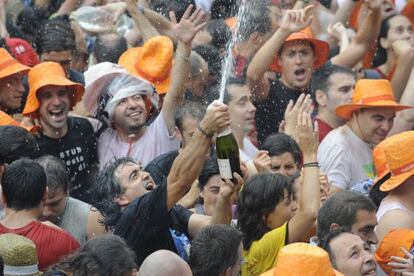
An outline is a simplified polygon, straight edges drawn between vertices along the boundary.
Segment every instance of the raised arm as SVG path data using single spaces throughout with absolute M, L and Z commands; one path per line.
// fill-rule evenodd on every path
M 2 37 L 4 39 L 9 37 L 9 34 L 6 27 L 6 16 L 7 0 L 0 0 L 0 37 Z
M 139 8 L 136 0 L 127 0 L 127 8 L 131 16 L 137 25 L 141 33 L 143 39 L 146 41 L 153 37 L 158 36 L 160 35 L 156 29 L 147 19 L 143 14 L 143 6 L 140 10 Z
M 189 74 L 189 58 L 191 51 L 191 43 L 196 34 L 205 26 L 204 19 L 204 12 L 198 9 L 192 14 L 192 4 L 187 9 L 179 23 L 177 24 L 174 12 L 170 12 L 170 17 L 174 27 L 174 32 L 176 33 L 178 41 L 178 46 L 175 54 L 174 65 L 172 71 L 172 82 L 169 90 L 164 99 L 164 103 L 161 112 L 161 114 L 170 132 L 173 133 L 174 129 L 174 113 L 176 108 L 183 102 L 185 90 L 184 83 Z
M 397 101 L 401 101 L 400 100 L 403 94 L 412 70 L 414 63 L 414 48 L 410 45 L 408 41 L 404 40 L 397 40 L 392 44 L 393 52 L 395 53 L 397 60 L 397 65 L 395 71 L 391 81 L 392 86 L 394 95 Z
M 303 9 L 297 10 L 288 10 L 284 16 L 280 27 L 265 44 L 261 47 L 252 60 L 247 69 L 247 81 L 250 88 L 253 92 L 257 102 L 265 101 L 268 96 L 270 87 L 269 81 L 264 75 L 274 60 L 275 57 L 278 53 L 287 37 L 291 34 L 304 28 L 309 25 L 313 17 L 310 15 L 313 8 L 313 4 Z
M 350 45 L 342 52 L 336 56 L 331 59 L 331 63 L 338 65 L 351 68 L 356 65 L 371 48 L 374 44 L 377 37 L 379 33 L 381 20 L 381 0 L 367 0 L 364 4 L 368 9 L 368 14 L 363 22 L 354 38 L 351 41 Z
M 225 127 L 229 126 L 230 122 L 230 117 L 227 106 L 220 104 L 212 104 L 206 113 L 197 130 L 193 135 L 190 142 L 181 152 L 175 160 L 173 164 L 170 172 L 167 178 L 167 205 L 169 209 L 184 196 L 192 184 L 197 178 L 201 172 L 208 152 L 210 149 L 211 140 L 214 133 L 218 132 Z
M 404 131 L 412 130 L 414 127 L 414 108 L 410 108 L 412 109 L 408 109 L 398 112 L 394 120 L 394 124 L 392 129 L 388 135 L 390 136 Z M 408 81 L 403 94 L 400 101 L 402 105 L 414 106 L 414 68 L 412 68 Z
M 304 167 L 302 172 L 303 174 L 303 181 L 302 185 L 298 211 L 288 223 L 289 237 L 289 243 L 298 242 L 315 222 L 320 206 L 320 194 L 319 171 L 319 167 L 315 164 L 317 161 L 317 150 L 319 142 L 318 129 L 317 123 L 315 123 L 315 127 L 313 127 L 310 113 L 304 112 L 298 116 L 298 125 L 299 131 L 298 138 L 298 142 L 303 154 Z

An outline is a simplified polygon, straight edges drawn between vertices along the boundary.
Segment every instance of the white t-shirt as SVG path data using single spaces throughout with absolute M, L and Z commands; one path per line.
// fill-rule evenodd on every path
M 372 155 L 372 146 L 362 140 L 346 125 L 333 130 L 327 135 L 318 148 L 318 155 L 317 157 L 321 167 L 321 170 L 326 173 L 330 182 L 342 189 L 349 190 L 353 185 L 362 180 L 370 178 L 374 178 L 374 173 Z
M 155 158 L 162 154 L 170 151 L 179 149 L 180 141 L 174 136 L 170 136 L 168 129 L 162 115 L 160 113 L 153 123 L 148 126 L 143 136 L 134 143 L 132 142 L 129 157 L 135 160 L 140 161 L 143 167 L 144 167 Z M 107 163 L 116 159 L 117 158 L 127 157 L 128 151 L 130 147 L 130 144 L 125 142 L 121 141 L 116 131 L 112 128 L 108 128 L 100 135 L 98 142 L 98 154 L 101 171 Z
M 247 162 L 253 159 L 256 155 L 258 151 L 258 150 L 253 144 L 247 137 L 244 137 L 243 139 L 243 143 L 244 149 L 239 148 L 239 153 L 241 161 L 246 162 Z

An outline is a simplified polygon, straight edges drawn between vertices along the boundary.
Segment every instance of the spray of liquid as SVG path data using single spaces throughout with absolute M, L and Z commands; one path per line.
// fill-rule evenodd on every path
M 241 36 L 240 35 L 244 31 L 247 24 L 249 24 L 247 15 L 255 6 L 254 1 L 248 0 L 241 0 L 236 17 L 236 25 L 233 30 L 231 39 L 228 42 L 226 48 L 227 48 L 226 55 L 224 62 L 223 61 L 222 76 L 220 86 L 220 92 L 219 101 L 223 103 L 225 88 L 230 75 L 233 71 L 234 59 L 234 55 L 233 50 L 240 40 Z

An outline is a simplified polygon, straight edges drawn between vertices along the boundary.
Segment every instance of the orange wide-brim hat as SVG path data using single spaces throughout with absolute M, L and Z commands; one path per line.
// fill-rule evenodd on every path
M 285 41 L 281 49 L 283 49 L 285 43 L 295 41 L 304 41 L 309 42 L 312 46 L 313 44 L 315 62 L 314 60 L 313 70 L 320 67 L 325 64 L 328 59 L 329 53 L 329 44 L 322 40 L 314 39 L 312 32 L 310 28 L 311 27 L 307 27 L 302 30 L 298 32 L 292 33 Z M 273 62 L 270 67 L 271 70 L 277 72 L 282 72 L 282 69 L 279 64 L 279 54 L 277 53 Z
M 402 184 L 410 177 L 414 175 L 414 131 L 407 131 L 392 136 L 388 138 L 389 142 L 388 144 L 384 146 L 384 153 L 391 173 L 391 177 L 381 185 L 380 190 L 385 192 L 390 191 L 396 188 Z
M 375 255 L 375 259 L 385 273 L 392 276 L 397 275 L 396 273 L 392 272 L 392 268 L 387 264 L 392 261 L 390 256 L 395 256 L 405 258 L 404 254 L 400 247 L 402 247 L 409 251 L 413 245 L 414 239 L 414 231 L 409 229 L 394 229 L 389 232 L 383 239 L 379 245 L 376 251 Z
M 374 185 L 384 178 L 384 177 L 390 173 L 390 171 L 386 157 L 384 151 L 384 147 L 389 144 L 388 143 L 392 142 L 392 139 L 387 138 L 376 145 L 372 153 L 372 155 L 376 172 L 376 176 L 374 180 Z
M 38 132 L 40 128 L 40 126 L 30 126 L 32 127 L 22 125 L 17 121 L 15 120 L 9 115 L 2 111 L 0 111 L 0 126 L 5 126 L 9 125 L 22 127 L 26 129 L 28 131 L 34 133 Z
M 142 47 L 132 48 L 123 53 L 120 58 L 118 63 L 125 68 L 132 74 L 148 81 L 153 84 L 159 94 L 166 94 L 170 88 L 174 49 L 172 40 L 165 36 L 157 36 L 147 41 Z
M 412 108 L 411 106 L 407 106 L 398 104 L 395 100 L 391 84 L 388 80 L 380 79 L 360 79 L 356 84 L 351 104 L 342 105 L 336 108 L 336 115 L 342 119 L 349 120 L 352 116 L 353 112 L 366 108 L 376 108 L 380 107 L 385 108 L 392 108 L 396 111 L 400 111 L 405 109 Z
M 70 94 L 71 98 L 71 109 L 75 105 L 80 101 L 82 97 L 84 92 L 84 88 L 82 84 L 73 82 L 67 78 L 65 72 L 59 63 L 51 62 L 44 62 L 37 65 L 31 69 L 28 75 L 29 92 L 25 106 L 23 111 L 23 115 L 27 116 L 37 112 L 40 106 L 40 103 L 37 96 L 37 91 L 43 87 L 52 85 L 57 86 L 63 86 L 71 89 L 72 93 Z
M 8 53 L 4 48 L 0 48 L 0 79 L 19 73 L 27 73 L 30 69 L 30 68 L 24 65 L 19 62 Z
M 276 267 L 270 271 L 261 275 L 276 276 L 282 275 L 287 276 L 294 276 L 298 275 L 305 276 L 343 276 L 343 274 L 335 270 L 331 265 L 328 253 L 319 247 L 304 243 L 294 243 L 283 247 L 278 254 Z

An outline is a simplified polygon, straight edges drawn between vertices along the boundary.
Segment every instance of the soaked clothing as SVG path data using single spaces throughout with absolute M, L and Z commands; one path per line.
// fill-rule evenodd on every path
M 102 170 L 104 166 L 118 158 L 129 157 L 140 162 L 144 167 L 155 158 L 162 154 L 179 148 L 180 142 L 174 135 L 170 135 L 169 131 L 162 114 L 160 114 L 146 129 L 144 134 L 135 142 L 128 143 L 122 141 L 118 135 L 117 131 L 111 128 L 108 128 L 100 135 L 98 143 L 98 152 L 100 168 Z
M 87 241 L 87 233 L 88 215 L 90 211 L 92 206 L 84 202 L 71 197 L 67 199 L 66 205 L 64 211 L 56 225 L 68 232 L 82 245 Z
M 188 229 L 189 217 L 193 214 L 188 210 L 176 204 L 171 210 L 167 210 L 167 184 L 165 182 L 153 190 L 134 200 L 124 211 L 114 227 L 114 234 L 118 235 L 123 238 L 131 249 L 135 251 L 137 258 L 137 263 L 139 267 L 146 257 L 157 250 L 164 249 L 179 253 L 180 249 L 176 249 L 176 242 L 171 235 L 173 231 L 177 237 L 183 234 L 189 238 Z
M 39 222 L 40 221 L 34 221 L 21 228 L 10 229 L 0 224 L 0 234 L 9 233 L 17 234 L 25 237 L 33 241 L 36 246 L 38 259 L 39 259 L 39 270 L 44 271 L 49 266 L 57 263 L 64 257 L 73 253 L 80 247 L 79 243 L 74 238 L 64 231 Z
M 90 186 L 91 177 L 90 174 L 95 168 L 97 160 L 96 148 L 97 146 L 97 140 L 92 126 L 87 119 L 75 117 L 68 117 L 68 133 L 63 137 L 58 139 L 54 139 L 41 134 L 40 138 L 38 138 L 39 147 L 38 156 L 51 155 L 61 159 L 65 164 L 69 171 L 70 180 L 72 185 L 72 189 L 70 195 L 73 197 L 86 202 L 89 202 L 89 197 L 87 193 Z
M 258 138 L 259 144 L 262 144 L 267 136 L 278 132 L 279 125 L 284 118 L 284 113 L 290 100 L 296 102 L 299 97 L 302 93 L 310 93 L 310 89 L 303 91 L 296 89 L 289 88 L 280 81 L 281 80 L 271 81 L 271 85 L 268 97 L 265 101 L 256 104 L 256 122 L 258 133 Z

